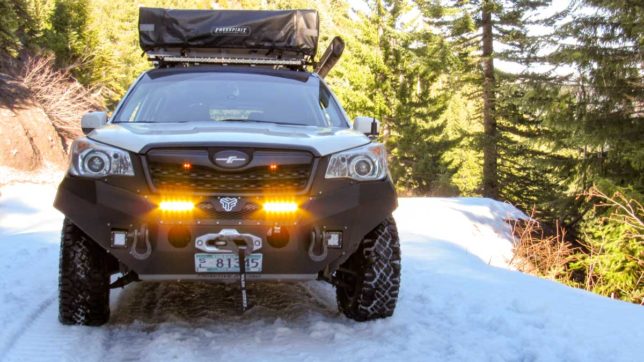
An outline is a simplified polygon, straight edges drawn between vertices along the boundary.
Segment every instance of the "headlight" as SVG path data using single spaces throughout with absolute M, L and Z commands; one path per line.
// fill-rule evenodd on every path
M 360 181 L 378 180 L 384 178 L 387 172 L 386 153 L 384 145 L 377 143 L 372 143 L 364 146 L 332 155 L 326 171 L 325 178 L 349 178 Z
M 86 138 L 80 138 L 73 142 L 71 149 L 71 162 L 69 171 L 72 175 L 97 178 L 112 175 L 134 176 L 134 172 L 130 156 L 128 152 L 92 141 Z

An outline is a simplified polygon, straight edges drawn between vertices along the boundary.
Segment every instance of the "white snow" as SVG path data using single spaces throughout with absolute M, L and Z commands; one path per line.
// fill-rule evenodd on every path
M 234 286 L 198 283 L 140 283 L 112 292 L 112 318 L 109 324 L 99 328 L 61 326 L 57 320 L 57 291 L 58 241 L 62 216 L 51 207 L 56 187 L 46 184 L 20 184 L 1 188 L 0 200 L 0 360 L 12 361 L 189 360 L 253 361 L 257 360 L 306 361 L 631 361 L 642 360 L 644 349 L 644 308 L 594 295 L 510 270 L 504 263 L 511 254 L 509 228 L 503 219 L 525 216 L 510 205 L 477 198 L 423 198 L 401 199 L 396 216 L 401 234 L 403 257 L 402 286 L 397 310 L 393 318 L 365 323 L 356 323 L 337 313 L 333 288 L 321 282 L 297 284 L 252 284 L 249 291 L 254 307 L 244 315 L 237 315 L 237 291 Z

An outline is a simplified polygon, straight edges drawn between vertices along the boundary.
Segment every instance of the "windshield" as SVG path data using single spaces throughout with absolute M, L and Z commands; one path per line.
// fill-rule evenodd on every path
M 114 117 L 113 122 L 166 123 L 201 122 L 255 122 L 328 127 L 349 127 L 343 111 L 325 85 L 316 77 L 299 77 L 299 79 L 255 73 L 239 73 L 215 71 L 209 72 L 193 72 L 177 73 L 153 77 L 147 74 L 136 84 Z

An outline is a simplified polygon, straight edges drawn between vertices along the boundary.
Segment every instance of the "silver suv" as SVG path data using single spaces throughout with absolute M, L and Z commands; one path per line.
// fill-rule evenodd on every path
M 245 281 L 301 281 L 319 279 L 335 284 L 339 309 L 349 318 L 361 321 L 393 315 L 400 282 L 400 247 L 395 223 L 391 215 L 397 205 L 395 191 L 387 170 L 386 151 L 373 137 L 377 129 L 377 121 L 359 116 L 351 127 L 346 114 L 318 73 L 278 66 L 195 64 L 193 57 L 170 64 L 159 61 L 156 69 L 145 72 L 136 80 L 110 118 L 102 111 L 85 115 L 81 124 L 86 135 L 72 143 L 70 169 L 60 185 L 54 206 L 66 215 L 62 235 L 60 267 L 60 321 L 65 324 L 101 325 L 109 320 L 109 290 L 136 281 L 203 281 L 239 283 L 241 310 L 249 308 Z

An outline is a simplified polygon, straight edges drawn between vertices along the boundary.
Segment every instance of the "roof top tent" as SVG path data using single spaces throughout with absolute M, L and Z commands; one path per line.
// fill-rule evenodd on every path
M 321 62 L 315 62 L 319 33 L 319 19 L 316 10 L 182 10 L 141 7 L 139 13 L 139 38 L 141 47 L 151 61 L 158 67 L 184 66 L 206 64 L 238 64 L 258 66 L 282 67 L 297 70 L 305 70 L 308 65 L 320 71 L 321 76 L 325 76 L 338 59 L 344 47 L 344 43 L 338 38 L 334 39 L 322 58 Z

